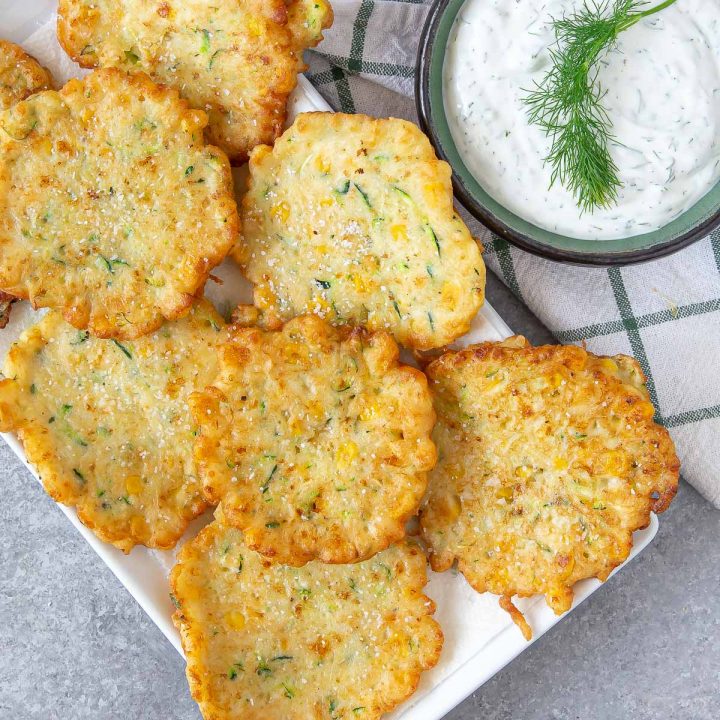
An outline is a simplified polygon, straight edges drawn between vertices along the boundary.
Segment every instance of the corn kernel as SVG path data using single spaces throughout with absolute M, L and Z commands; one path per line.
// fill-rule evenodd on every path
M 241 612 L 237 611 L 230 611 L 225 614 L 225 621 L 229 627 L 233 630 L 240 631 L 245 627 L 246 621 L 245 616 Z
M 260 37 L 263 33 L 263 28 L 262 23 L 258 20 L 254 18 L 251 18 L 246 21 L 246 26 L 249 34 L 255 37 Z
M 271 211 L 271 215 L 282 223 L 286 223 L 289 217 L 290 213 L 290 208 L 287 202 L 284 201 L 279 203 L 272 207 Z
M 147 525 L 144 518 L 136 515 L 131 518 L 130 523 L 130 528 L 133 535 L 138 539 L 142 539 L 146 538 L 148 534 L 147 529 Z
M 441 302 L 443 306 L 453 310 L 457 303 L 459 295 L 458 287 L 453 283 L 447 281 L 443 283 L 441 291 Z
M 452 494 L 438 498 L 437 511 L 440 518 L 447 524 L 453 523 L 461 515 L 462 505 L 460 497 L 456 494 Z
M 277 300 L 276 296 L 268 286 L 257 285 L 254 291 L 254 299 L 256 306 L 260 309 L 266 309 L 275 305 Z
M 510 502 L 513 498 L 514 494 L 512 487 L 508 486 L 503 486 L 498 488 L 496 492 L 496 498 L 503 499 Z
M 569 464 L 567 459 L 562 457 L 554 457 L 553 466 L 556 470 L 564 470 L 568 468 Z
M 358 446 L 352 441 L 347 441 L 339 446 L 336 452 L 335 457 L 336 464 L 341 468 L 347 468 L 359 454 Z
M 408 240 L 407 230 L 407 226 L 403 224 L 393 224 L 390 228 L 391 235 L 394 240 Z
M 306 408 L 307 414 L 313 419 L 318 420 L 324 417 L 324 411 L 323 404 L 318 401 L 311 401 L 307 403 Z
M 641 415 L 646 418 L 652 418 L 655 413 L 655 409 L 652 403 L 648 402 L 643 402 L 638 404 L 638 409 Z
M 356 291 L 359 293 L 364 293 L 368 292 L 372 283 L 368 282 L 366 278 L 360 275 L 353 274 L 352 281 Z
M 321 156 L 317 155 L 314 163 L 317 170 L 323 174 L 327 174 L 330 170 L 330 166 L 328 162 L 324 160 Z
M 319 203 L 321 207 L 328 207 L 332 206 L 335 202 L 336 201 L 332 198 L 323 198 Z
M 144 484 L 141 477 L 137 475 L 131 475 L 126 478 L 125 486 L 127 493 L 134 495 L 138 494 L 143 490 Z
M 616 374 L 619 370 L 618 366 L 615 361 L 610 358 L 603 358 L 599 361 L 599 365 L 602 369 L 611 374 Z
M 563 383 L 564 379 L 562 373 L 555 371 L 550 378 L 550 383 L 553 388 L 557 388 Z
M 515 470 L 515 475 L 521 479 L 525 479 L 529 478 L 532 474 L 532 468 L 527 465 L 518 466 Z
M 629 457 L 623 450 L 614 450 L 606 453 L 603 459 L 605 467 L 605 471 L 610 474 L 617 476 L 622 476 L 629 470 Z

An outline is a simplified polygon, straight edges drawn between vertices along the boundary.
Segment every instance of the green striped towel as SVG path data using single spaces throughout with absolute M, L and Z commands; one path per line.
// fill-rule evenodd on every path
M 716 506 L 720 507 L 720 248 L 720 231 L 669 258 L 630 268 L 596 269 L 577 268 L 546 261 L 511 247 L 473 221 L 468 224 L 485 245 L 485 258 L 488 265 L 563 343 L 585 343 L 591 351 L 602 354 L 626 353 L 637 357 L 647 376 L 649 389 L 660 419 L 671 431 L 683 465 L 683 476 Z M 420 0 L 333 0 L 336 21 L 317 50 L 307 53 L 309 79 L 336 110 L 416 119 L 412 96 L 417 44 L 429 5 Z

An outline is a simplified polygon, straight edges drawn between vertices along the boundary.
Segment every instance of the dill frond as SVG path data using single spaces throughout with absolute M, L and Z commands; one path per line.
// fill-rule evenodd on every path
M 544 159 L 552 165 L 551 186 L 558 181 L 572 192 L 582 213 L 613 205 L 622 184 L 618 176 L 618 168 L 611 156 L 608 146 L 614 141 L 612 121 L 603 104 L 605 93 L 598 82 L 599 60 L 616 45 L 618 35 L 644 18 L 671 6 L 677 0 L 668 0 L 645 10 L 648 2 L 635 0 L 587 0 L 582 8 L 553 22 L 557 44 L 550 50 L 552 67 L 526 98 L 530 122 L 541 127 L 552 140 L 550 154 Z

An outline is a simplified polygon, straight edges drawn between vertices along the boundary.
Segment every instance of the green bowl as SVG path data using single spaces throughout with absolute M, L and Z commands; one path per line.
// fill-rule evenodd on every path
M 654 232 L 616 240 L 585 240 L 557 234 L 539 227 L 515 215 L 491 197 L 474 178 L 463 162 L 452 137 L 446 117 L 443 96 L 443 67 L 448 39 L 455 19 L 465 0 L 438 0 L 429 15 L 422 33 L 417 59 L 416 100 L 421 126 L 432 142 L 439 157 L 447 161 L 452 166 L 454 192 L 467 210 L 492 231 L 509 242 L 527 251 L 550 259 L 574 264 L 608 266 L 623 265 L 655 259 L 677 251 L 706 236 L 720 224 L 720 182 L 693 206 L 676 219 Z

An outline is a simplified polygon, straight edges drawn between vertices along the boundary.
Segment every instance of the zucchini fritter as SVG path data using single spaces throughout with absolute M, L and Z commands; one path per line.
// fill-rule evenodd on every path
M 247 546 L 283 563 L 298 566 L 316 558 L 329 563 L 353 562 L 375 554 L 404 536 L 404 523 L 416 512 L 427 485 L 427 473 L 435 463 L 435 448 L 429 437 L 435 417 L 425 377 L 416 369 L 398 364 L 398 347 L 386 332 L 371 333 L 361 328 L 334 328 L 311 314 L 294 319 L 277 332 L 235 327 L 221 350 L 221 368 L 217 380 L 204 391 L 190 396 L 192 414 L 200 428 L 195 453 L 208 501 L 222 504 L 219 517 L 226 523 L 243 529 Z
M 79 518 L 102 539 L 127 552 L 137 543 L 156 548 L 172 548 L 190 521 L 205 509 L 200 479 L 196 476 L 192 455 L 194 428 L 186 402 L 189 394 L 211 380 L 217 368 L 217 345 L 224 332 L 223 321 L 207 301 L 199 301 L 184 319 L 167 324 L 153 334 L 132 342 L 97 339 L 66 324 L 58 313 L 52 312 L 25 332 L 9 352 L 4 369 L 5 380 L 0 381 L 0 431 L 17 431 L 29 461 L 36 469 L 48 493 L 58 502 L 76 507 Z
M 145 71 L 156 81 L 175 87 L 193 106 L 205 110 L 210 118 L 206 132 L 209 141 L 224 150 L 233 161 L 244 161 L 249 151 L 258 144 L 273 142 L 282 129 L 288 96 L 296 85 L 297 75 L 302 69 L 302 50 L 322 40 L 322 29 L 332 21 L 332 13 L 325 2 L 307 4 L 302 0 L 295 0 L 287 7 L 283 0 L 74 0 L 59 0 L 58 36 L 65 50 L 84 67 L 118 67 L 128 72 Z
M 292 45 L 301 61 L 303 50 L 315 47 L 323 38 L 323 30 L 331 26 L 333 19 L 333 12 L 330 3 L 326 0 L 285 0 L 287 5 L 288 25 L 292 40 Z
M 245 546 L 241 532 L 214 522 L 183 547 L 171 576 L 173 598 L 178 608 L 173 618 L 181 633 L 191 691 L 206 720 L 330 720 L 376 720 L 413 694 L 421 673 L 437 664 L 443 640 L 439 625 L 431 618 L 435 604 L 421 592 L 427 580 L 425 554 L 415 545 L 404 541 L 361 563 L 352 565 L 326 565 L 315 561 L 299 569 L 275 564 Z
M 661 512 L 668 506 L 677 489 L 679 465 L 669 433 L 653 421 L 654 412 L 639 364 L 629 356 L 597 357 L 576 346 L 531 347 L 522 336 L 499 343 L 484 343 L 442 356 L 426 368 L 439 419 L 433 435 L 440 455 L 421 512 L 422 531 L 431 549 L 431 567 L 439 572 L 448 569 L 456 558 L 460 570 L 475 589 L 509 597 L 542 594 L 558 615 L 571 607 L 574 582 L 591 576 L 604 580 L 630 553 L 633 532 L 648 525 L 650 511 Z
M 8 41 L 0 40 L 0 111 L 4 111 L 17 103 L 38 92 L 51 88 L 53 84 L 51 74 L 20 47 Z M 0 290 L 0 330 L 8 324 L 12 306 L 16 298 Z
M 49 71 L 43 67 L 32 57 L 16 44 L 0 39 L 0 111 L 6 110 L 15 104 L 38 92 L 52 88 L 53 83 Z
M 360 323 L 374 330 L 387 329 L 406 347 L 425 350 L 446 345 L 467 331 L 484 298 L 485 270 L 479 247 L 453 208 L 450 166 L 438 160 L 428 140 L 414 124 L 401 120 L 329 113 L 300 114 L 293 125 L 276 141 L 274 148 L 260 146 L 251 154 L 249 187 L 242 204 L 242 237 L 234 255 L 255 287 L 255 302 L 268 326 L 309 311 L 320 315 L 334 324 Z
M 0 114 L 0 289 L 31 301 L 35 307 L 62 309 L 67 321 L 100 337 L 135 338 L 158 328 L 164 318 L 173 319 L 185 314 L 212 268 L 223 259 L 235 239 L 238 221 L 229 164 L 221 151 L 203 144 L 202 131 L 207 118 L 202 111 L 190 110 L 175 91 L 155 85 L 144 75 L 129 76 L 114 68 L 93 73 L 82 80 L 71 80 L 62 90 L 41 92 Z

